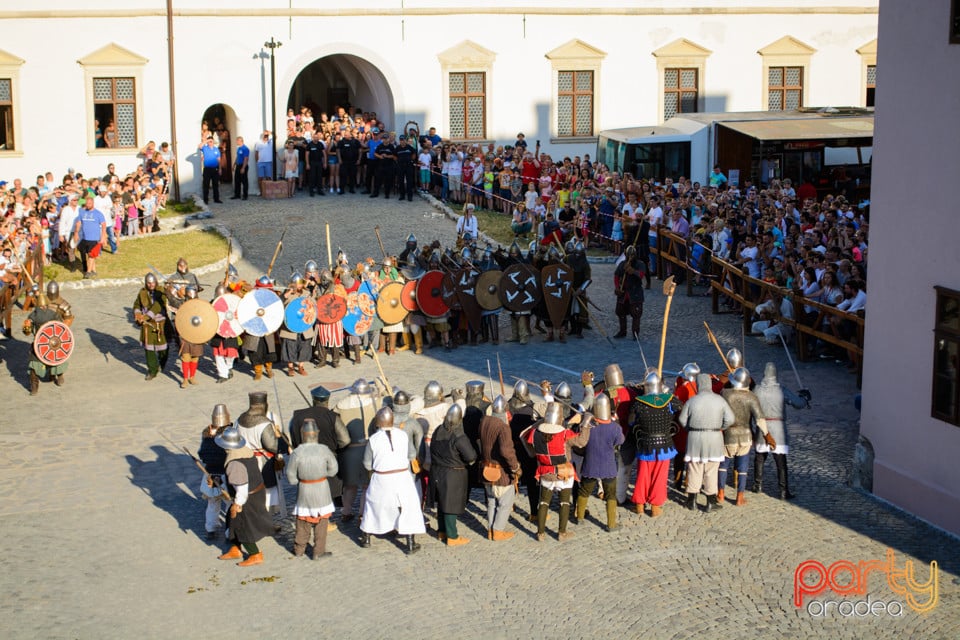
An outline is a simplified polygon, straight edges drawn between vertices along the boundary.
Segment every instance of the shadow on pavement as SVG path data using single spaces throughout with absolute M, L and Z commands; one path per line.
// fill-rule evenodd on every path
M 136 357 L 142 353 L 139 347 L 139 343 L 133 338 L 128 336 L 122 339 L 110 334 L 88 327 L 86 331 L 91 342 L 98 352 L 102 353 L 106 359 L 108 354 L 113 357 L 116 361 L 125 363 L 140 373 L 146 373 L 146 366 L 141 357 Z
M 0 341 L 2 348 L 1 352 L 3 363 L 12 379 L 20 383 L 24 390 L 29 391 L 29 379 L 27 366 L 32 348 L 31 343 L 21 339 L 9 338 Z

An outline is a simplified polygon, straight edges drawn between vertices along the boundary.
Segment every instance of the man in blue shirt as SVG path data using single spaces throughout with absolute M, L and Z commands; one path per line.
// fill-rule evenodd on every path
M 362 194 L 367 194 L 371 193 L 373 182 L 378 169 L 378 165 L 379 161 L 375 155 L 377 148 L 382 142 L 379 135 L 379 129 L 375 127 L 372 130 L 370 139 L 366 141 L 367 157 L 367 163 L 365 183 L 365 188 Z
M 73 235 L 80 252 L 84 274 L 84 279 L 89 279 L 96 276 L 96 259 L 99 255 L 103 244 L 107 240 L 106 221 L 104 214 L 95 208 L 93 197 L 87 197 L 73 227 Z
M 215 144 L 212 136 L 208 136 L 204 144 L 199 146 L 198 149 L 202 156 L 203 167 L 202 176 L 202 182 L 203 200 L 205 204 L 209 204 L 209 195 L 211 183 L 213 188 L 214 202 L 221 203 L 219 192 L 219 173 L 221 152 Z
M 244 143 L 243 137 L 239 136 L 235 139 L 237 145 L 234 178 L 234 194 L 230 199 L 237 199 L 241 198 L 241 188 L 242 190 L 242 199 L 247 201 L 249 188 L 248 177 L 248 170 L 250 150 Z

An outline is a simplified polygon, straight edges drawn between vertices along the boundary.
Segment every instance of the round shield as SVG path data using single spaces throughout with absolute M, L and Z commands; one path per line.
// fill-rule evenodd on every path
M 302 333 L 308 331 L 316 323 L 317 317 L 317 309 L 316 305 L 312 299 L 306 296 L 300 296 L 289 301 L 286 306 L 284 316 L 285 325 L 289 331 L 296 333 Z
M 498 309 L 502 306 L 499 296 L 500 281 L 502 277 L 502 272 L 498 270 L 492 270 L 481 273 L 477 280 L 476 289 L 476 299 L 481 308 L 488 311 L 492 311 Z
M 195 344 L 204 344 L 216 335 L 220 323 L 218 314 L 213 305 L 205 300 L 196 298 L 187 300 L 178 308 L 175 318 L 176 329 L 182 339 Z
M 499 298 L 504 307 L 510 311 L 517 312 L 531 311 L 541 298 L 540 279 L 539 271 L 533 266 L 523 263 L 517 263 L 504 270 L 500 283 Z
M 316 301 L 317 309 L 317 318 L 320 323 L 325 324 L 332 324 L 341 320 L 346 315 L 347 309 L 346 297 L 331 293 L 320 296 Z
M 458 295 L 458 286 L 454 274 L 446 273 L 441 280 L 441 297 L 444 303 L 453 311 L 458 311 L 463 309 Z
M 243 330 L 237 317 L 237 309 L 242 298 L 234 294 L 224 294 L 214 299 L 212 304 L 219 317 L 219 325 L 217 330 L 217 334 L 225 338 L 230 338 L 237 337 Z
M 269 289 L 253 289 L 243 297 L 237 309 L 237 316 L 244 331 L 251 335 L 261 337 L 273 333 L 282 325 L 284 318 L 284 307 L 281 299 L 276 293 Z
M 443 299 L 441 295 L 442 281 L 445 275 L 440 271 L 429 271 L 420 278 L 416 287 L 416 299 L 419 306 L 425 315 L 432 317 L 441 317 L 449 311 L 449 307 Z
M 377 311 L 379 316 L 383 321 L 385 325 L 395 324 L 401 322 L 409 312 L 401 303 L 403 292 L 403 283 L 397 282 L 391 282 L 381 287 L 377 303 Z
M 409 311 L 416 311 L 420 308 L 417 303 L 416 292 L 417 281 L 413 280 L 410 280 L 403 285 L 401 297 L 401 305 Z
M 72 354 L 75 345 L 73 333 L 65 323 L 54 320 L 43 324 L 37 331 L 33 346 L 34 352 L 39 360 L 47 366 L 56 366 L 64 364 Z
M 376 296 L 369 281 L 364 281 L 357 290 L 348 294 L 346 298 L 347 311 L 342 321 L 344 330 L 355 336 L 361 336 L 369 330 L 376 312 Z

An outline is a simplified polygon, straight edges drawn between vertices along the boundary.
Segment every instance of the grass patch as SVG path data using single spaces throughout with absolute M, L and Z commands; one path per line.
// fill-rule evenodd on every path
M 183 201 L 168 200 L 167 205 L 164 210 L 158 212 L 159 219 L 183 215 L 188 215 L 202 210 L 196 203 L 194 197 L 190 197 Z
M 167 275 L 175 270 L 176 260 L 181 256 L 185 258 L 192 269 L 214 263 L 225 258 L 227 253 L 227 241 L 215 231 L 188 231 L 188 232 L 156 236 L 146 236 L 120 242 L 118 254 L 114 255 L 105 250 L 97 260 L 97 279 L 141 277 L 149 271 L 148 262 Z M 72 268 L 56 263 L 46 266 L 44 272 L 46 279 L 55 279 L 62 282 L 82 280 L 79 254 Z
M 511 227 L 512 217 L 501 213 L 486 210 L 480 211 L 475 210 L 473 214 L 477 217 L 479 230 L 492 238 L 506 249 L 514 242 L 514 234 Z M 587 248 L 587 255 L 591 257 L 610 257 L 613 253 L 602 248 L 591 246 Z M 531 231 L 528 242 L 520 242 L 522 248 L 525 252 L 529 241 L 535 237 Z M 457 215 L 462 215 L 462 206 L 451 207 Z

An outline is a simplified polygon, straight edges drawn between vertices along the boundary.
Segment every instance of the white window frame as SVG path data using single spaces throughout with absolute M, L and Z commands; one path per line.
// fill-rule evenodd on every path
M 89 156 L 104 155 L 137 155 L 146 138 L 144 113 L 145 105 L 143 71 L 148 60 L 118 45 L 112 43 L 77 61 L 84 69 L 85 120 L 87 151 Z M 95 118 L 94 85 L 94 78 L 134 78 L 136 144 L 132 147 L 110 148 L 97 148 L 93 124 Z M 106 127 L 108 123 L 101 123 L 101 127 Z
M 26 61 L 0 49 L 0 78 L 9 79 L 11 84 L 14 149 L 0 149 L 0 157 L 7 158 L 22 157 L 24 152 L 24 141 L 22 135 L 21 114 L 22 116 L 20 93 L 20 68 Z
M 598 133 L 602 128 L 600 120 L 601 82 L 601 65 L 607 53 L 581 40 L 573 39 L 544 55 L 551 62 L 550 144 L 574 144 L 597 143 Z M 581 72 L 584 71 L 593 72 L 592 126 L 593 134 L 586 136 L 560 136 L 558 127 L 559 119 L 559 73 L 564 72 Z

